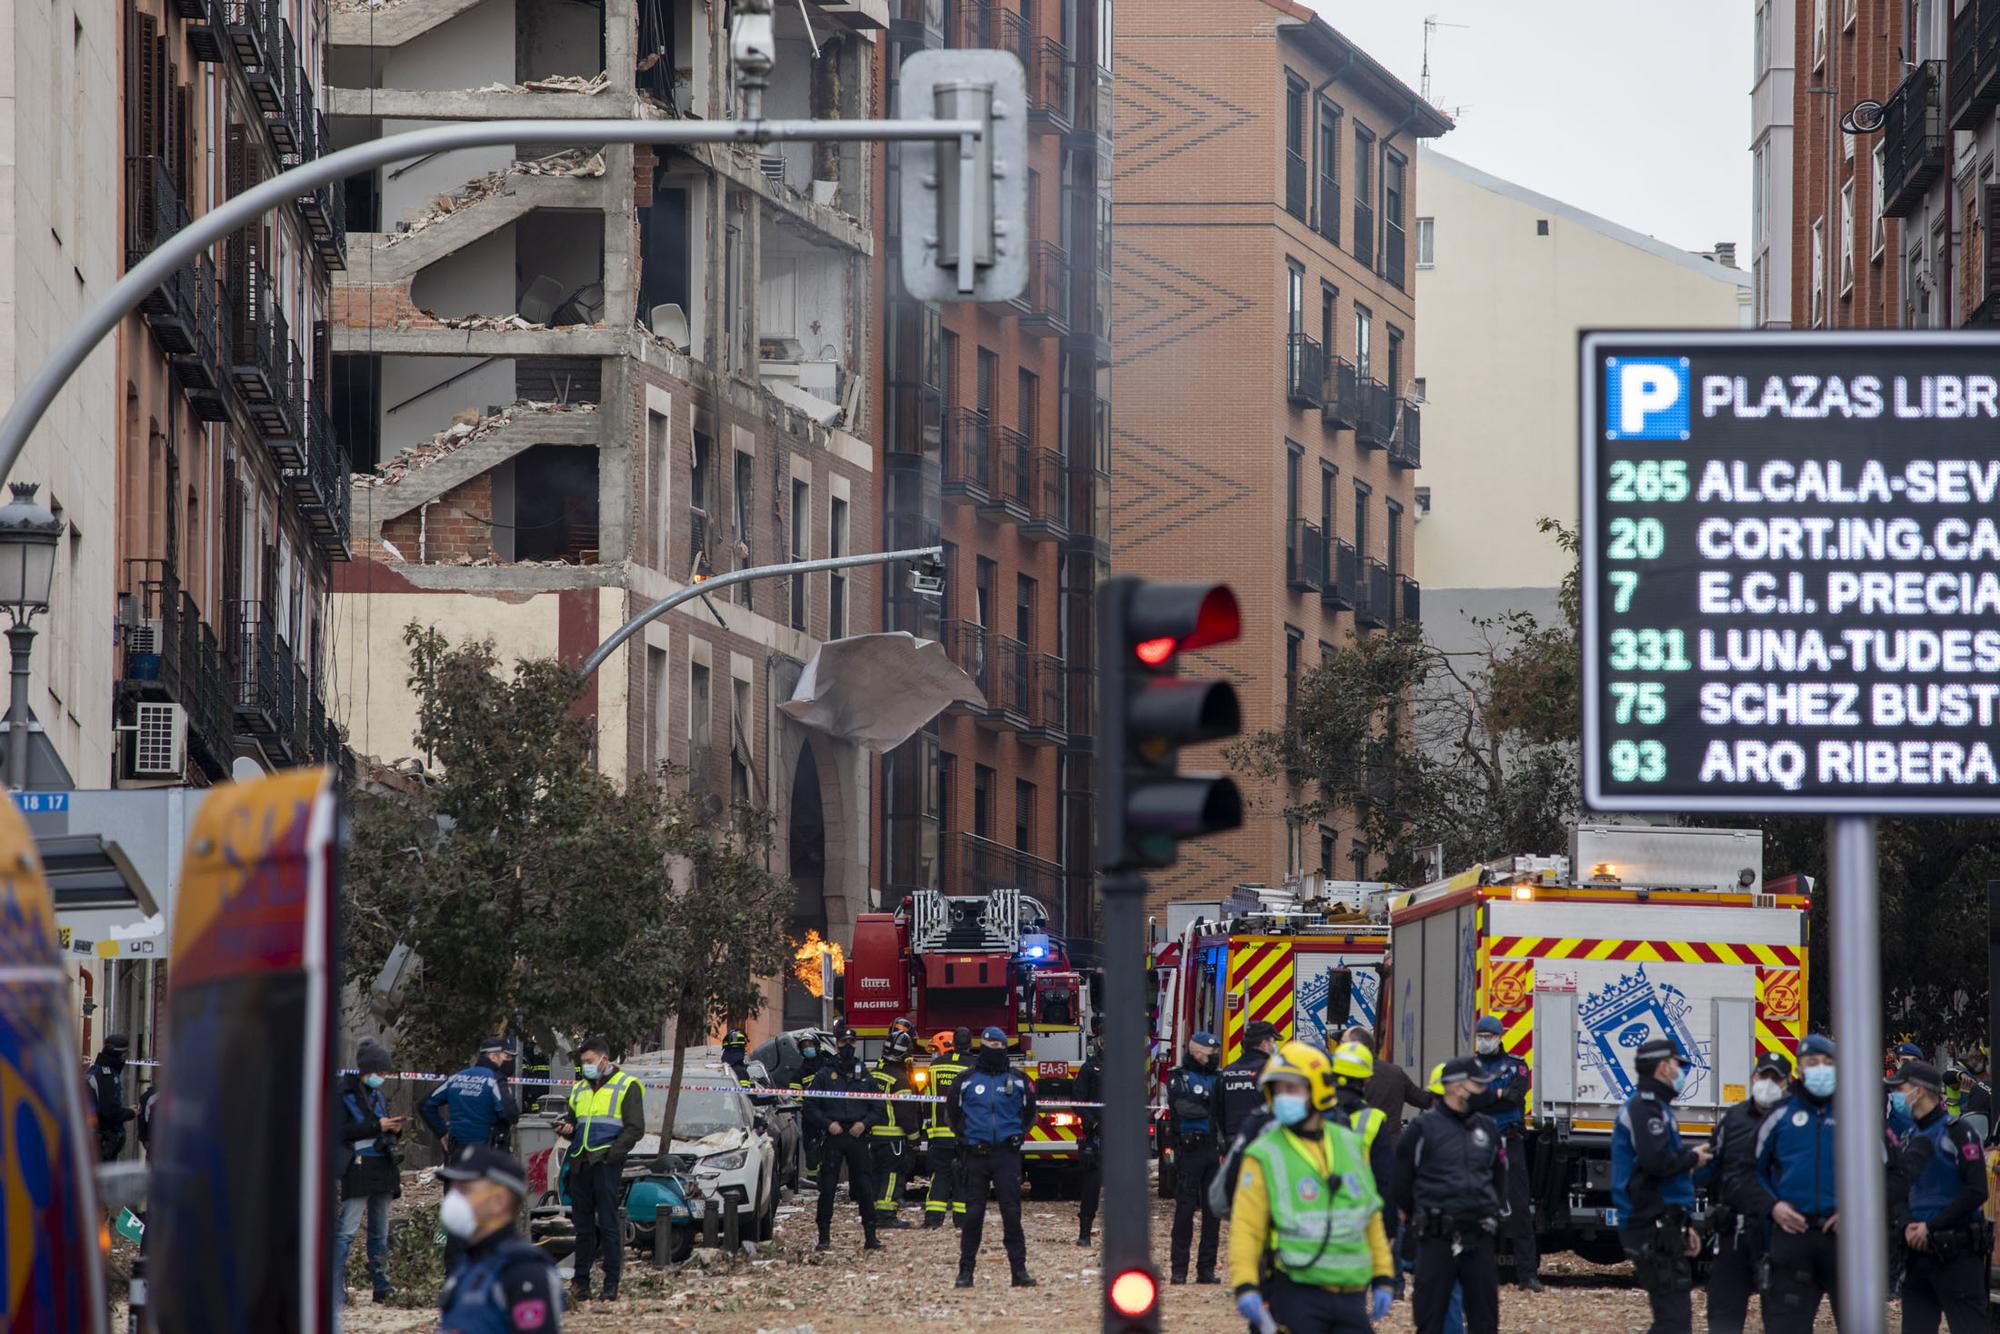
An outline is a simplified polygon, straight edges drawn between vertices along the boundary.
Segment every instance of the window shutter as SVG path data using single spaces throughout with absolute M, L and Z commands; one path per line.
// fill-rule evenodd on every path
M 135 44 L 129 56 L 136 72 L 135 100 L 138 110 L 138 118 L 135 151 L 139 156 L 152 156 L 159 152 L 159 128 L 155 119 L 158 104 L 157 69 L 157 21 L 153 15 L 141 13 L 136 16 Z
M 1994 297 L 2000 290 L 2000 248 L 1994 242 L 1996 225 L 2000 225 L 2000 185 L 1987 184 L 1983 186 L 1982 203 L 1984 239 L 1983 270 L 1984 290 L 1980 295 L 1981 302 L 1988 305 L 1988 322 L 1995 322 Z

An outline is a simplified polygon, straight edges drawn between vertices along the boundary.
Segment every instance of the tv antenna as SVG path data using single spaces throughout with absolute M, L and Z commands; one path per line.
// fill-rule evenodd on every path
M 1430 48 L 1436 31 L 1441 28 L 1469 30 L 1471 25 L 1441 22 L 1435 13 L 1424 17 L 1423 58 L 1420 81 L 1420 95 L 1427 104 L 1431 101 L 1432 82 L 1430 63 Z

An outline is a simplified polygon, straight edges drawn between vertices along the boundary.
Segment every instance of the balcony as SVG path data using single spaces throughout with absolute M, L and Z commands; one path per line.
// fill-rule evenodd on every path
M 1393 406 L 1398 410 L 1400 418 L 1399 425 L 1388 445 L 1387 458 L 1391 467 L 1412 470 L 1420 467 L 1420 406 L 1407 400 Z
M 1421 622 L 1420 605 L 1420 586 L 1416 580 L 1408 576 L 1399 576 L 1400 602 L 1398 623 L 1417 624 Z
M 1398 290 L 1406 287 L 1406 232 L 1400 221 L 1392 218 L 1385 221 L 1383 240 L 1382 273 Z
M 1352 248 L 1355 258 L 1363 265 L 1372 267 L 1374 255 L 1374 212 L 1369 204 L 1357 198 L 1354 207 Z
M 1061 745 L 1067 738 L 1068 667 L 1064 660 L 1053 655 L 1034 654 L 1030 664 L 1030 687 L 1028 725 L 1022 735 L 1023 741 L 1038 745 Z
M 137 599 L 140 621 L 126 627 L 119 689 L 124 698 L 178 702 L 187 713 L 189 752 L 198 767 L 212 778 L 226 777 L 234 757 L 233 729 L 229 704 L 230 681 L 215 633 L 203 619 L 193 598 L 181 587 L 173 563 L 161 559 L 127 559 L 125 590 Z
M 343 560 L 349 552 L 351 474 L 344 455 L 335 441 L 331 423 L 324 407 L 315 401 L 305 412 L 306 431 L 304 466 L 286 470 L 284 480 L 322 551 Z
M 1359 408 L 1355 425 L 1356 443 L 1363 448 L 1386 448 L 1395 434 L 1397 402 L 1388 386 L 1371 378 L 1357 379 Z
M 1359 418 L 1359 393 L 1356 369 L 1353 363 L 1343 358 L 1332 356 L 1327 358 L 1327 375 L 1321 403 L 1323 424 L 1336 429 L 1353 429 Z
M 126 158 L 125 268 L 132 269 L 191 222 L 179 189 L 162 156 L 149 155 Z M 166 355 L 181 355 L 194 351 L 193 316 L 195 270 L 191 264 L 176 272 L 141 301 L 139 308 Z
M 185 31 L 188 49 L 196 61 L 202 63 L 221 63 L 230 49 L 224 0 L 175 0 L 174 11 L 187 20 Z
M 948 655 L 980 687 L 987 705 L 982 709 L 967 705 L 954 706 L 973 715 L 980 726 L 1001 731 L 1022 731 L 1029 723 L 1031 655 L 1020 641 L 996 634 L 975 622 L 949 619 L 941 624 L 941 636 Z
M 1384 628 L 1393 623 L 1394 617 L 1392 576 L 1385 563 L 1368 557 L 1360 562 L 1360 581 L 1353 610 L 1358 625 L 1375 628 Z
M 1023 536 L 1039 541 L 1060 541 L 1069 534 L 1069 506 L 1067 461 L 1058 451 L 1046 448 L 1029 448 L 1027 491 L 1028 512 L 1020 527 Z
M 1027 436 L 1016 428 L 988 426 L 990 485 L 986 498 L 977 506 L 981 517 L 998 522 L 1023 522 L 1029 517 L 1029 478 L 1031 449 Z
M 300 195 L 295 201 L 309 241 L 326 269 L 330 271 L 344 270 L 346 237 L 344 182 L 336 181 L 326 186 Z M 327 119 L 323 112 L 314 117 L 310 144 L 302 146 L 302 160 L 312 160 L 330 150 Z
M 1035 67 L 1034 37 L 1028 23 L 1020 14 L 1004 7 L 1000 0 L 964 0 L 960 15 L 961 37 L 955 44 L 946 33 L 946 45 L 967 48 L 984 48 L 1011 51 L 1031 75 Z
M 1350 610 L 1354 608 L 1359 595 L 1359 563 L 1356 550 L 1352 544 L 1336 539 L 1324 543 L 1327 559 L 1321 591 L 1322 607 L 1334 610 Z
M 1952 21 L 1949 48 L 1951 52 L 1948 81 L 1951 129 L 1977 131 L 1995 105 L 2000 105 L 2000 0 L 1971 0 Z
M 224 0 L 225 30 L 238 63 L 245 70 L 261 69 L 265 65 L 267 20 L 272 8 L 267 0 Z
M 1318 183 L 1318 209 L 1316 221 L 1316 231 L 1337 247 L 1341 240 L 1341 220 L 1342 194 L 1337 177 L 1322 175 Z
M 1294 592 L 1307 593 L 1319 592 L 1324 588 L 1327 566 L 1327 553 L 1324 535 L 1318 524 L 1294 517 L 1288 524 L 1286 553 L 1287 561 L 1287 587 Z
M 190 354 L 170 358 L 171 371 L 198 419 L 211 422 L 225 422 L 229 419 L 228 380 L 224 369 L 227 357 L 226 331 L 220 305 L 220 288 L 212 260 L 203 253 L 192 266 L 194 281 L 191 289 L 194 303 L 192 325 L 194 348 Z
M 1033 247 L 1029 255 L 1030 269 L 1027 284 L 1021 296 L 1010 302 L 1019 315 L 1019 326 L 1025 332 L 1036 337 L 1061 336 L 1068 332 L 1070 320 L 1070 270 L 1067 251 L 1051 242 L 1040 242 Z
M 1046 905 L 1058 902 L 1063 871 L 1056 864 L 969 832 L 946 835 L 943 848 L 943 892 L 952 895 L 983 896 L 996 889 L 1017 888 Z
M 951 418 L 944 438 L 941 492 L 944 497 L 981 505 L 986 502 L 992 490 L 991 435 L 993 428 L 986 414 L 976 410 L 961 410 Z
M 1034 44 L 1034 61 L 1027 66 L 1030 128 L 1038 132 L 1061 134 L 1071 129 L 1075 119 L 1075 60 L 1068 47 L 1053 37 L 1044 37 Z
M 1295 332 L 1286 337 L 1286 397 L 1291 404 L 1308 408 L 1321 406 L 1325 388 L 1326 368 L 1324 349 L 1318 341 L 1307 334 Z
M 1287 147 L 1286 153 L 1285 192 L 1285 210 L 1302 221 L 1306 218 L 1307 200 L 1308 166 L 1305 155 Z
M 289 650 L 281 650 L 274 623 L 261 601 L 245 600 L 233 604 L 231 617 L 234 640 L 233 708 L 238 729 L 266 741 L 289 733 L 293 711 L 293 681 Z
M 1915 209 L 1944 169 L 1947 145 L 1940 86 L 1943 62 L 1932 60 L 1918 63 L 1886 102 L 1883 132 L 1884 172 L 1884 196 L 1882 210 L 1885 217 L 1903 218 Z
M 229 377 L 259 433 L 268 441 L 282 468 L 303 466 L 302 453 L 297 446 L 295 388 L 297 357 L 284 315 L 277 305 L 269 276 L 255 257 L 248 240 L 240 237 L 229 244 L 228 313 Z

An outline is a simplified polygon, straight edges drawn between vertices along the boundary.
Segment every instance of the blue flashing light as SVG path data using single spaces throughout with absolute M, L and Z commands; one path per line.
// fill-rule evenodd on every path
M 1047 960 L 1053 957 L 1054 951 L 1053 944 L 1045 934 L 1034 933 L 1023 936 L 1020 949 L 1020 957 L 1031 962 Z

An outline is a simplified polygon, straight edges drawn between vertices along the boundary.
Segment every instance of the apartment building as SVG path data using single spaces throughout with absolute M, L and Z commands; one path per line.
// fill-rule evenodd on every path
M 341 760 L 345 750 L 327 706 L 326 639 L 332 568 L 349 559 L 347 453 L 331 425 L 328 306 L 331 275 L 345 265 L 339 189 L 305 193 L 182 267 L 122 323 L 116 341 L 116 486 L 117 526 L 118 723 L 127 728 L 116 775 L 120 785 L 206 784 L 232 776 L 240 762 L 262 769 Z M 118 95 L 124 263 L 134 265 L 203 213 L 239 192 L 327 150 L 327 123 L 322 104 L 323 9 L 302 0 L 242 0 L 199 4 L 128 0 L 122 7 L 123 84 Z M 115 602 L 108 592 L 90 611 L 99 624 Z
M 1412 379 L 1417 347 L 1415 288 L 1418 144 L 1449 131 L 1451 122 L 1307 7 L 1284 0 L 1224 0 L 1197 6 L 1166 0 L 1123 0 L 1117 18 L 1119 124 L 1147 126 L 1119 157 L 1115 212 L 1119 293 L 1112 545 L 1116 571 L 1169 579 L 1227 579 L 1243 607 L 1242 640 L 1194 657 L 1191 668 L 1235 681 L 1246 733 L 1281 725 L 1293 683 L 1336 645 L 1419 617 L 1412 545 L 1423 411 Z M 1153 881 L 1158 898 L 1213 898 L 1239 883 L 1274 884 L 1303 871 L 1364 878 L 1378 867 L 1369 849 L 1336 825 L 1297 827 L 1283 817 L 1281 792 L 1251 802 L 1241 832 L 1184 847 L 1180 864 Z
M 1416 571 L 1423 587 L 1425 638 L 1448 653 L 1482 654 L 1491 636 L 1483 626 L 1520 611 L 1559 624 L 1558 591 L 1574 560 L 1537 527 L 1545 516 L 1572 524 L 1578 512 L 1575 425 L 1578 418 L 1576 358 L 1580 331 L 1606 327 L 1732 328 L 1752 322 L 1752 275 L 1733 266 L 1734 246 L 1720 244 L 1712 255 L 1691 253 L 1467 165 L 1427 146 L 1419 155 L 1425 202 L 1417 220 L 1416 293 L 1427 331 L 1416 368 L 1431 440 L 1416 498 Z
M 890 23 L 883 71 L 884 107 L 895 107 L 896 71 L 909 53 L 938 46 L 1011 50 L 1028 73 L 1030 280 L 1020 299 L 987 305 L 923 303 L 902 291 L 893 267 L 899 218 L 887 216 L 883 531 L 892 548 L 943 542 L 948 589 L 940 602 L 911 595 L 899 579 L 885 585 L 884 627 L 938 640 L 983 690 L 984 706 L 957 708 L 883 760 L 879 835 L 884 905 L 893 906 L 918 889 L 970 895 L 1018 887 L 1040 902 L 1081 960 L 1094 959 L 1093 803 L 1094 594 L 1106 567 L 1110 391 L 1110 0 L 900 0 Z M 891 158 L 889 196 L 895 198 L 898 160 Z
M 1797 0 L 1755 0 L 1752 93 L 1753 224 L 1750 252 L 1755 327 L 1790 328 L 1792 318 L 1792 251 L 1796 11 Z
M 347 182 L 350 261 L 336 290 L 332 359 L 342 433 L 355 451 L 355 559 L 336 583 L 336 708 L 358 752 L 390 760 L 410 754 L 415 704 L 406 687 L 405 625 L 434 625 L 455 641 L 491 635 L 504 656 L 558 655 L 576 662 L 645 606 L 714 573 L 877 548 L 880 300 L 874 295 L 881 193 L 879 150 L 860 145 L 710 146 L 679 151 L 584 143 L 520 155 L 506 148 L 420 157 Z M 678 765 L 719 815 L 732 801 L 764 806 L 775 820 L 774 866 L 798 886 L 793 927 L 846 939 L 854 915 L 874 905 L 872 767 L 866 752 L 778 713 L 822 641 L 877 629 L 880 573 L 865 569 L 735 585 L 658 619 L 607 660 L 585 688 L 603 769 L 621 777 Z M 380 7 L 335 0 L 328 100 L 334 141 L 342 145 L 432 122 L 501 117 L 727 117 L 738 113 L 722 0 L 411 0 Z M 869 115 L 887 9 L 882 0 L 816 0 L 777 7 L 778 60 L 764 109 L 772 117 Z M 767 1021 L 816 1019 L 818 1007 L 793 986 Z

